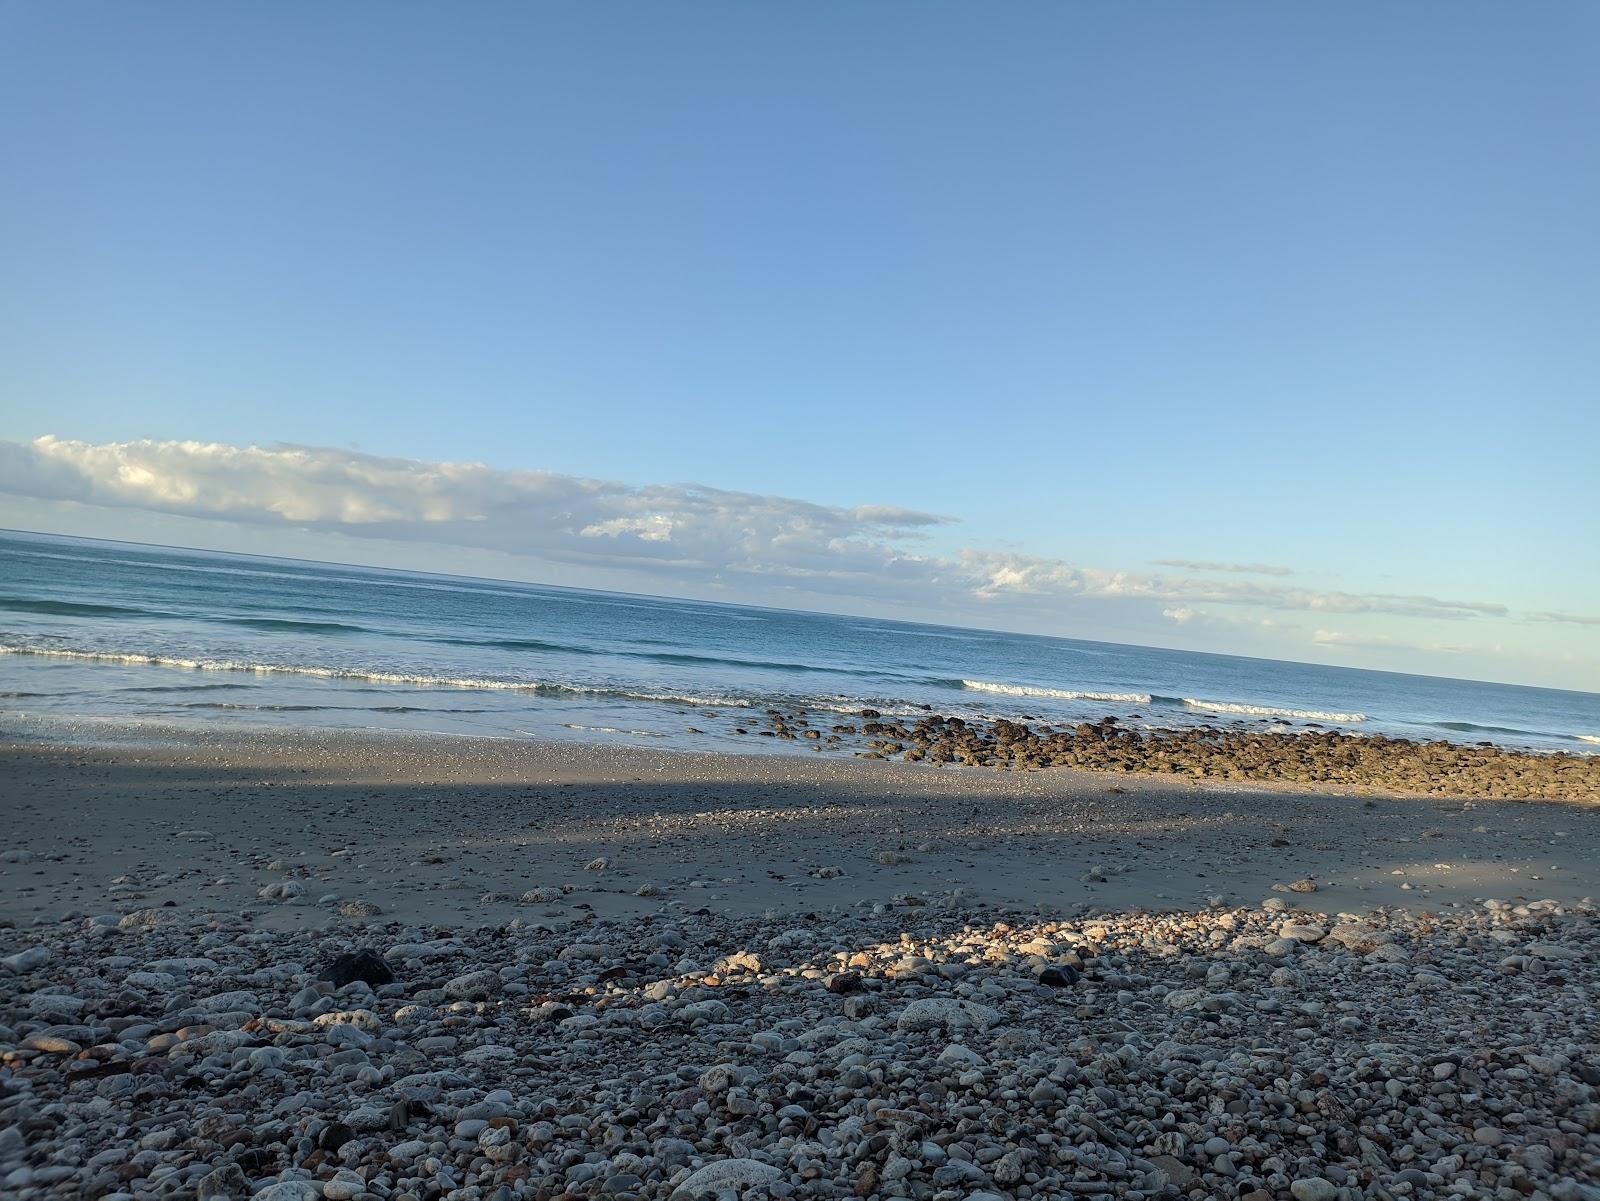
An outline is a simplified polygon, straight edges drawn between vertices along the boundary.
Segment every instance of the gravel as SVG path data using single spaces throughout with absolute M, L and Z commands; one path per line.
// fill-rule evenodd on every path
M 976 911 L 955 900 L 746 918 L 670 907 L 658 915 L 554 929 L 530 921 L 483 928 L 370 923 L 362 930 L 260 930 L 250 915 L 151 914 L 108 925 L 89 917 L 0 934 L 0 1194 L 8 1198 L 259 1198 L 263 1201 L 509 1201 L 513 1198 L 902 1197 L 930 1201 L 1079 1197 L 1346 1200 L 1357 1198 L 1600 1199 L 1600 1062 L 1596 1055 L 1600 928 L 1593 903 L 1489 901 L 1434 912 L 1298 913 L 1290 934 L 1280 913 L 1260 907 L 1048 918 L 1035 911 Z

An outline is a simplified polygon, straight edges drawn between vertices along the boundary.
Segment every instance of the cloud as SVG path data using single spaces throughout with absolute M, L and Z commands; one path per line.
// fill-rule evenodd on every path
M 1155 565 L 1199 572 L 1240 574 L 1255 574 L 1279 577 L 1288 576 L 1294 574 L 1290 568 L 1265 564 L 1242 564 L 1186 559 L 1163 559 L 1154 561 Z
M 1372 650 L 1403 650 L 1418 651 L 1436 654 L 1461 654 L 1476 651 L 1481 652 L 1492 648 L 1477 648 L 1433 642 L 1411 642 L 1380 634 L 1367 634 L 1359 635 L 1327 629 L 1318 629 L 1313 632 L 1311 640 L 1314 644 L 1325 647 Z M 1497 653 L 1503 648 L 1495 647 L 1493 651 Z
M 43 436 L 27 446 L 0 443 L 0 489 L 22 495 L 241 522 L 329 529 L 356 536 L 427 541 L 535 555 L 549 559 L 652 567 L 657 570 L 847 572 L 880 568 L 888 555 L 884 540 L 910 538 L 951 518 L 892 506 L 831 507 L 798 500 L 693 486 L 659 485 L 634 486 L 540 471 L 504 471 L 473 463 L 430 463 L 307 446 L 241 447 L 213 443 L 141 441 L 98 445 Z
M 975 594 L 986 599 L 1008 594 L 1023 595 L 1061 594 L 1109 598 L 1147 598 L 1152 600 L 1254 606 L 1271 609 L 1348 614 L 1366 613 L 1458 619 L 1507 616 L 1508 607 L 1494 602 L 1445 599 L 1416 595 L 1319 591 L 1246 580 L 1196 580 L 1189 577 L 1173 578 L 1154 574 L 1078 567 L 1060 560 L 1006 552 L 962 551 L 962 562 L 976 579 Z
M 955 523 L 957 519 L 945 516 L 917 512 L 896 506 L 876 505 L 859 505 L 849 511 L 853 519 L 864 524 L 906 530 L 911 528 Z
M 1600 626 L 1600 616 L 1582 615 L 1551 611 L 1540 611 L 1527 614 L 1530 619 L 1539 622 L 1563 623 L 1589 626 Z
M 541 471 L 502 470 L 475 463 L 435 463 L 308 446 L 245 447 L 188 441 L 141 441 L 95 444 L 46 436 L 27 444 L 0 442 L 0 490 L 23 496 L 366 537 L 488 549 L 559 563 L 628 570 L 662 583 L 688 579 L 720 586 L 742 579 L 748 592 L 780 590 L 913 602 L 925 609 L 1004 605 L 1048 615 L 1075 600 L 1144 602 L 1152 622 L 1158 613 L 1181 624 L 1199 615 L 1197 605 L 1336 614 L 1366 614 L 1470 620 L 1507 616 L 1503 604 L 1413 595 L 1316 591 L 1264 580 L 1208 579 L 1083 566 L 1060 559 L 970 547 L 942 557 L 916 551 L 927 530 L 953 522 L 948 516 L 881 504 L 835 507 L 789 498 L 691 485 L 630 485 Z M 1212 565 L 1210 569 L 1279 576 L 1286 568 Z M 1169 560 L 1193 568 L 1197 561 Z

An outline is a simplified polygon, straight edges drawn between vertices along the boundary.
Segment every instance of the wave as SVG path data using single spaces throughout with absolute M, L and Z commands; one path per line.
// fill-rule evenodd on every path
M 124 687 L 118 691 L 142 693 L 155 693 L 249 689 L 253 685 L 242 683 L 225 682 L 220 683 L 135 686 Z
M 453 645 L 496 649 L 542 651 L 593 656 L 613 656 L 676 666 L 723 666 L 777 671 L 849 675 L 876 678 L 896 673 L 778 660 L 764 660 L 701 654 L 684 651 L 612 650 L 526 638 L 482 639 L 456 638 L 439 638 L 432 641 Z M 658 645 L 675 645 L 658 641 Z
M 1326 721 L 1351 724 L 1365 722 L 1368 717 L 1364 714 L 1282 708 L 1188 698 L 1182 698 L 1182 704 L 1187 707 L 1216 713 Z
M 123 616 L 152 616 L 151 612 L 141 609 L 121 606 L 47 600 L 18 597 L 0 597 L 0 609 L 54 616 L 110 617 Z
M 524 638 L 488 639 L 483 640 L 463 638 L 442 637 L 431 640 L 444 644 L 471 647 L 511 650 L 538 650 L 577 654 L 599 654 L 600 652 L 591 648 Z
M 366 627 L 337 622 L 270 618 L 223 618 L 227 623 L 268 631 L 305 632 L 318 633 L 327 632 L 350 633 L 363 633 L 372 632 Z
M 626 657 L 637 658 L 670 665 L 689 666 L 710 665 L 809 673 L 818 673 L 876 678 L 896 675 L 892 672 L 823 665 L 807 664 L 779 660 L 773 661 L 703 655 L 684 652 L 616 652 Z
M 1523 737 L 1595 743 L 1600 744 L 1600 737 L 1588 735 L 1559 733 L 1459 721 L 1442 721 L 1431 723 L 1434 727 L 1462 733 L 1478 732 L 1519 736 Z
M 968 690 L 1002 695 L 1051 699 L 1091 701 L 1119 704 L 1148 705 L 1153 701 L 1150 693 L 1117 693 L 1055 689 L 962 679 L 959 683 L 961 687 Z
M 664 733 L 653 731 L 621 728 L 606 726 L 596 726 L 571 723 L 564 723 L 564 728 L 578 731 L 607 733 L 661 738 L 668 737 Z
M 190 709 L 233 711 L 298 712 L 322 711 L 348 707 L 342 706 L 286 704 L 261 704 L 214 702 L 189 702 L 180 707 Z
M 489 711 L 481 708 L 418 706 L 395 705 L 393 706 L 376 706 L 370 711 L 391 714 L 427 712 L 463 714 L 476 714 Z
M 523 681 L 476 677 L 443 676 L 318 665 L 284 664 L 180 657 L 141 653 L 107 652 L 36 646 L 0 646 L 0 653 L 135 666 L 151 666 L 184 670 L 241 672 L 264 675 L 287 675 L 388 685 L 514 692 L 551 698 L 581 696 L 594 696 L 695 706 L 747 708 L 755 703 L 746 698 L 665 692 L 643 692 L 611 687 L 589 686 L 542 681 Z
M 0 597 L 0 609 L 49 616 L 114 618 L 139 618 L 169 620 L 208 620 L 267 631 L 324 633 L 331 632 L 368 633 L 368 628 L 339 622 L 274 618 L 208 616 L 201 614 L 185 614 L 127 606 L 14 597 Z
M 330 711 L 334 710 L 394 714 L 427 712 L 432 713 L 482 713 L 487 711 L 479 708 L 468 708 L 396 705 L 391 706 L 329 705 L 299 704 L 265 704 L 214 702 L 190 702 L 182 704 L 181 708 L 236 711 L 295 712 Z
M 1517 728 L 1460 721 L 1441 721 L 1432 723 L 1434 727 L 1460 732 L 1469 732 L 1476 731 L 1538 737 L 1567 737 L 1567 736 Z

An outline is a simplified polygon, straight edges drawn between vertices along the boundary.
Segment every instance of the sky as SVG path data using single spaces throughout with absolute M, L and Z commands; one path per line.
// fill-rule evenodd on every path
M 1280 658 L 1600 690 L 1600 116 L 1600 9 L 1589 3 L 992 5 L 172 3 L 8 3 L 0 8 L 0 526 L 966 624 Z

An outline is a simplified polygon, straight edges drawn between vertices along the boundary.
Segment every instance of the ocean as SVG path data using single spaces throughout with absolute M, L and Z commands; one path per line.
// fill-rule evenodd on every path
M 1575 753 L 1600 753 L 1600 695 L 1105 643 L 390 570 L 0 531 L 0 736 L 233 723 L 331 727 L 777 753 L 813 753 L 811 747 L 735 733 L 752 711 L 938 713 L 1061 722 L 1094 721 L 1106 716 L 1159 729 L 1210 723 L 1261 729 L 1327 728 Z

